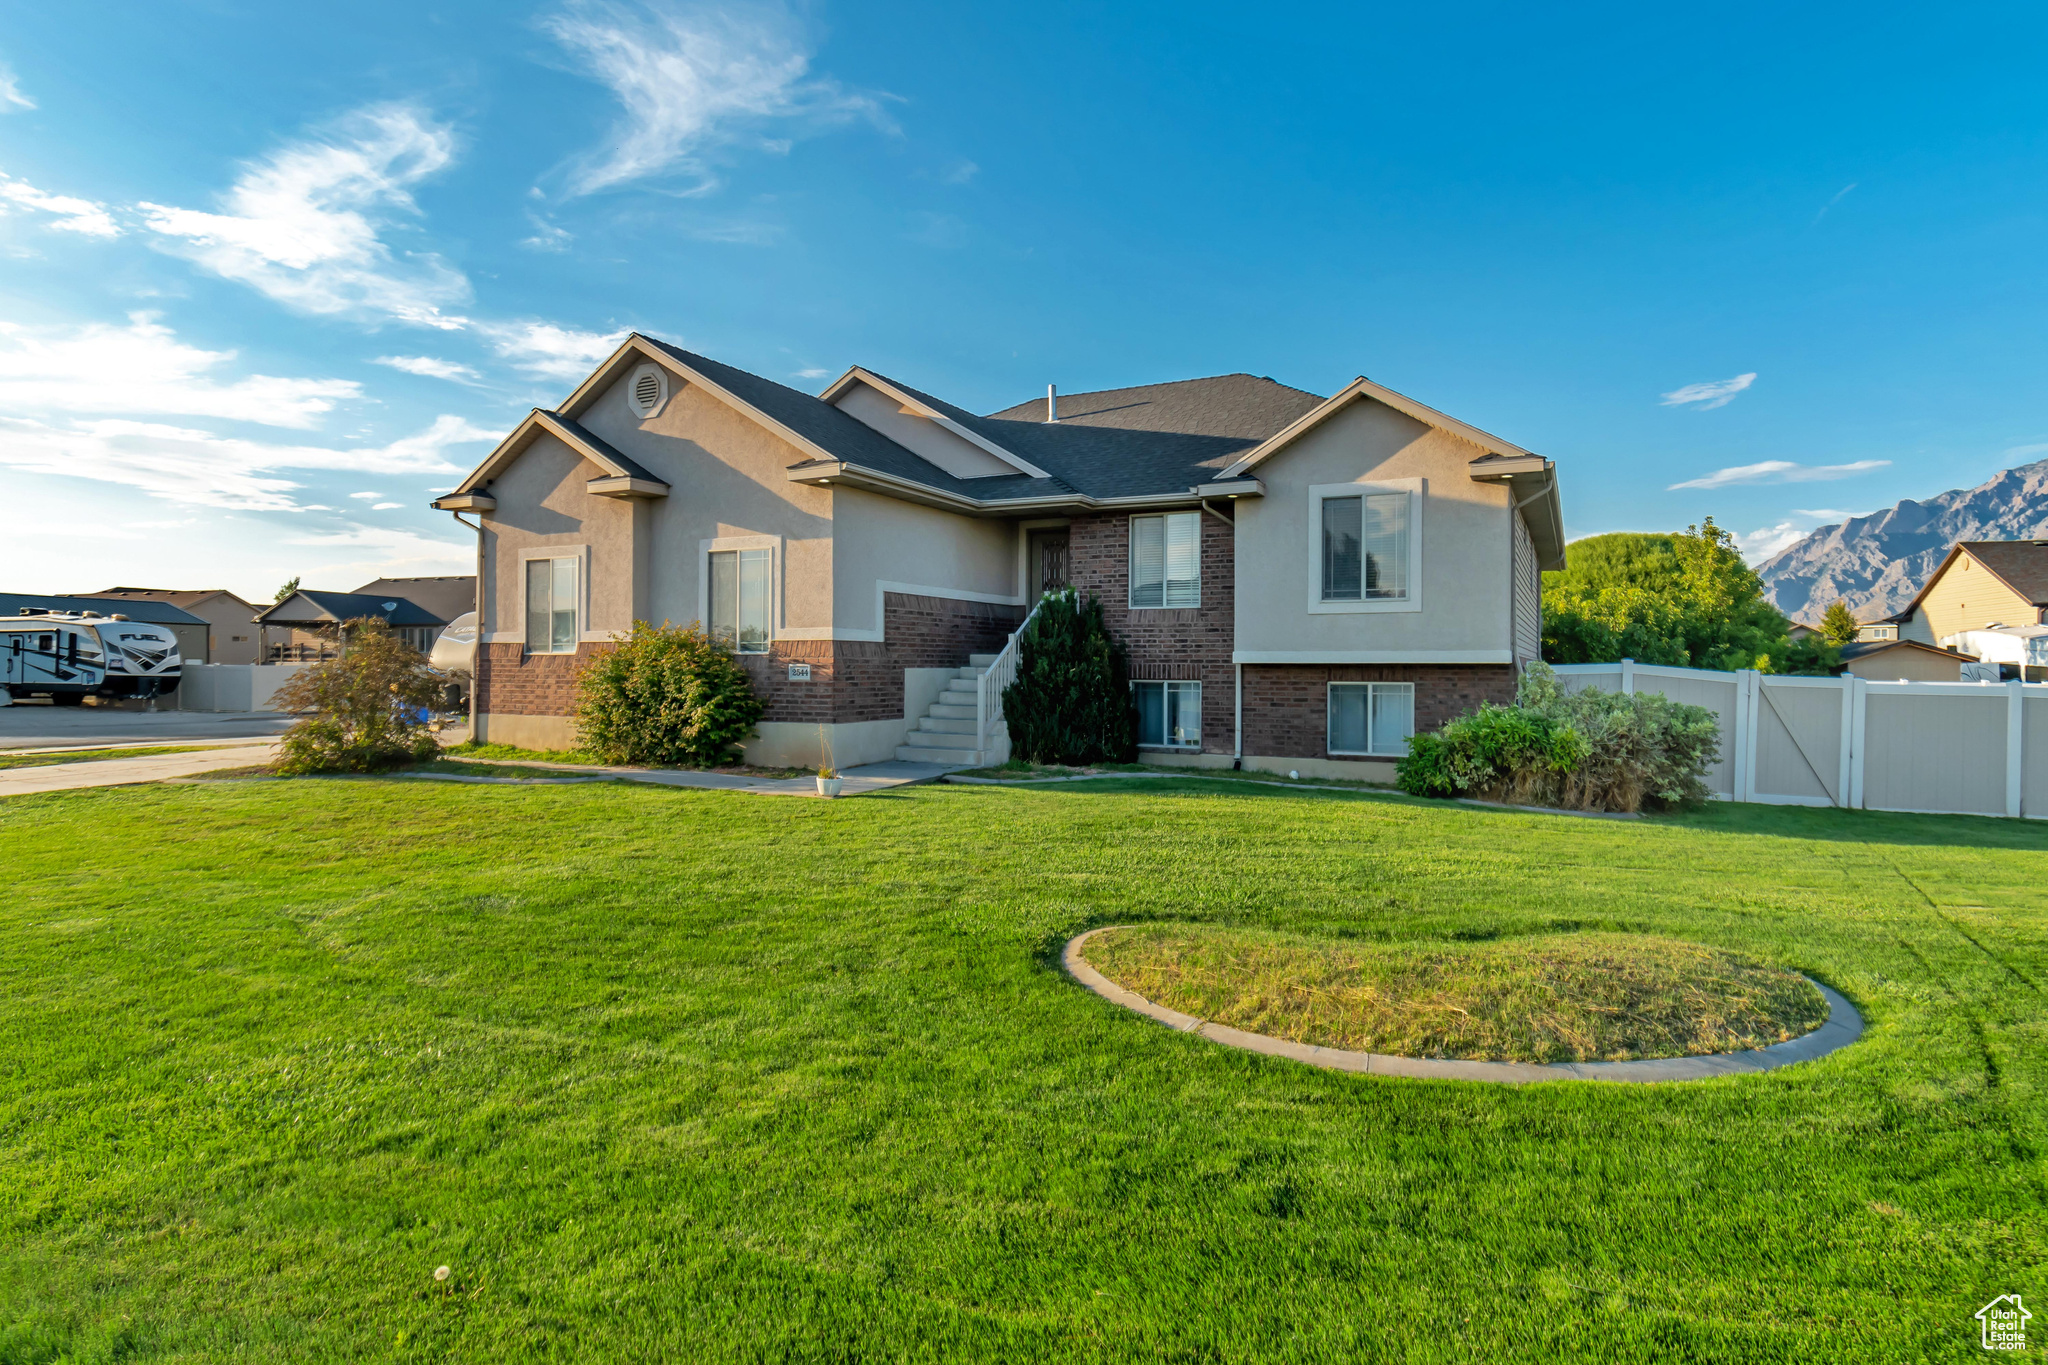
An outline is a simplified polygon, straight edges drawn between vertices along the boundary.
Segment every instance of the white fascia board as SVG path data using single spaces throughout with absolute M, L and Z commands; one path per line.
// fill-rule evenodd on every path
M 1020 472 L 1035 478 L 1052 478 L 1048 472 L 964 426 L 881 377 L 856 365 L 820 395 L 822 400 L 837 407 L 839 399 L 856 384 L 865 384 L 895 401 L 901 406 L 932 422 Z
M 1232 654 L 1232 664 L 1361 665 L 1450 664 L 1513 664 L 1512 650 L 1424 650 L 1305 651 L 1237 651 Z
M 1425 424 L 1450 433 L 1487 452 L 1513 456 L 1528 456 L 1534 453 L 1492 435 L 1408 397 L 1360 376 L 1344 389 L 1228 466 L 1219 477 L 1232 478 L 1259 464 L 1361 398 L 1372 398 Z
M 788 468 L 785 473 L 789 481 L 824 486 L 839 484 L 961 513 L 1002 516 L 1025 515 L 1039 511 L 1101 510 L 1198 507 L 1200 499 L 1192 489 L 1185 493 L 1099 498 L 1078 494 L 1065 494 L 1015 499 L 981 499 L 937 489 L 924 484 L 839 460 L 829 458 Z

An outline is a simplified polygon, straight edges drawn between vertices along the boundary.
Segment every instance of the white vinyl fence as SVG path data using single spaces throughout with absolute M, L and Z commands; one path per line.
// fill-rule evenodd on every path
M 169 700 L 176 708 L 183 711 L 250 712 L 276 710 L 271 701 L 275 692 L 311 664 L 237 665 L 198 665 L 186 664 L 179 685 Z
M 1622 662 L 1554 667 L 1563 686 L 1627 693 L 1658 691 L 1674 701 L 1705 706 L 1720 718 L 1721 758 L 1704 780 L 1719 799 L 1925 813 L 1959 813 L 2048 819 L 2048 684 L 1895 682 L 1765 675 L 1752 670 L 1720 672 Z

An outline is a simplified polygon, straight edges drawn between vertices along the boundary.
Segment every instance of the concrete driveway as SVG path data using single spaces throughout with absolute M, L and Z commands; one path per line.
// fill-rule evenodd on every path
M 274 712 L 240 713 L 183 712 L 167 709 L 156 712 L 82 706 L 56 707 L 35 701 L 0 707 L 0 750 L 148 743 L 172 744 L 203 740 L 268 738 L 282 733 L 296 717 Z

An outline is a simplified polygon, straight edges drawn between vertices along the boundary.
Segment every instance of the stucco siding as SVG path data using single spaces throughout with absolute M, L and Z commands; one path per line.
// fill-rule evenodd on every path
M 863 638 L 884 626 L 878 618 L 878 583 L 893 583 L 1021 603 L 1019 532 L 1013 522 L 967 517 L 855 489 L 837 489 L 831 493 L 835 551 L 834 623 L 841 638 Z
M 1372 400 L 1363 399 L 1257 467 L 1267 495 L 1240 501 L 1237 529 L 1236 648 L 1241 655 L 1394 653 L 1507 663 L 1512 658 L 1511 591 L 1513 542 L 1507 490 L 1471 480 L 1468 465 L 1482 450 Z M 1311 523 L 1311 488 L 1320 485 L 1401 481 L 1421 480 L 1419 609 L 1320 613 L 1310 610 L 1322 587 L 1316 561 L 1319 531 Z
M 567 556 L 587 550 L 587 579 L 580 584 L 583 636 L 602 636 L 628 628 L 633 612 L 633 509 L 622 501 L 591 496 L 583 485 L 604 473 L 551 435 L 542 435 L 494 481 L 493 492 L 499 507 L 485 518 L 486 638 L 503 642 L 523 640 L 522 562 L 530 550 L 557 549 Z
M 1017 468 L 917 413 L 905 411 L 897 401 L 864 383 L 856 383 L 835 402 L 835 406 L 946 472 L 962 478 L 1015 475 Z

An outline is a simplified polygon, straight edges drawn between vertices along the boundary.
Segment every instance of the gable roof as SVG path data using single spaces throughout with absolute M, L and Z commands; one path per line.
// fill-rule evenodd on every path
M 77 613 L 90 610 L 106 615 L 122 614 L 136 621 L 154 624 L 207 626 L 207 621 L 173 604 L 154 599 L 112 600 L 86 596 L 42 595 L 0 593 L 0 616 L 20 615 L 24 607 L 59 613 Z
M 1898 639 L 1879 641 L 1855 642 L 1839 647 L 1838 656 L 1844 663 L 1899 649 L 1919 650 L 1961 662 L 1974 662 L 1978 655 L 1960 653 L 1913 640 Z
M 2036 607 L 2048 607 L 2048 540 L 2025 540 L 2021 541 L 1985 541 L 1956 543 L 1908 604 L 1900 612 L 1879 620 L 1900 623 L 1909 621 L 1926 596 L 1949 569 L 1958 556 L 1967 553 L 2007 587 Z
M 1015 472 L 1038 478 L 1050 477 L 1047 473 L 981 433 L 974 415 L 859 366 L 853 366 L 818 396 L 820 400 L 837 407 L 840 397 L 857 385 L 864 384 L 918 413 L 937 425 L 1009 466 Z
M 191 590 L 165 590 L 128 587 L 118 587 L 96 592 L 74 595 L 101 599 L 148 600 L 166 602 L 188 609 L 218 597 L 225 597 L 254 612 L 255 606 L 227 589 Z
M 400 596 L 431 613 L 450 621 L 461 615 L 475 610 L 477 580 L 473 574 L 398 578 L 379 578 L 354 590 L 353 595 L 375 597 L 381 601 Z
M 320 627 L 366 616 L 382 618 L 393 627 L 442 626 L 448 623 L 405 598 L 376 595 L 300 589 L 285 600 L 259 613 L 256 619 L 260 624 Z
M 624 454 L 568 416 L 552 411 L 534 408 L 447 497 L 454 498 L 470 494 L 494 478 L 542 434 L 553 435 L 580 456 L 604 471 L 605 477 L 591 483 L 619 480 L 635 481 L 666 494 L 669 486 Z

